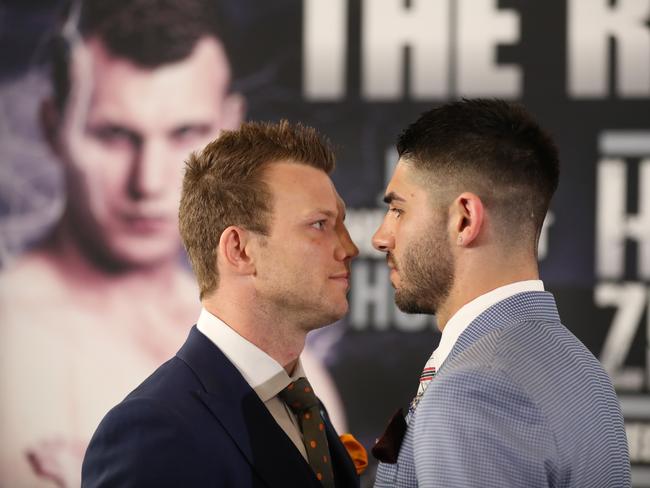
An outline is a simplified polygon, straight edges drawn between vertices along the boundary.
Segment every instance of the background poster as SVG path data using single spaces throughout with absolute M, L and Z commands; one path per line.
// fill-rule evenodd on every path
M 421 112 L 446 101 L 462 97 L 495 97 L 521 101 L 556 138 L 562 162 L 559 189 L 552 203 L 540 245 L 541 274 L 547 288 L 555 294 L 563 321 L 603 363 L 618 390 L 626 420 L 635 487 L 650 485 L 650 0 L 549 0 L 541 3 L 518 0 L 219 0 L 231 35 L 227 46 L 234 72 L 234 87 L 247 98 L 247 119 L 289 119 L 315 126 L 329 136 L 338 148 L 338 165 L 333 179 L 348 208 L 347 225 L 361 252 L 353 267 L 350 313 L 344 321 L 312 337 L 314 348 L 332 375 L 343 402 L 349 430 L 370 447 L 395 408 L 407 404 L 416 389 L 419 372 L 439 339 L 433 318 L 405 315 L 395 309 L 383 256 L 373 251 L 369 239 L 385 213 L 381 198 L 396 158 L 392 147 L 397 134 Z M 60 169 L 42 142 L 37 123 L 38 101 L 47 91 L 43 47 L 58 5 L 49 1 L 23 3 L 6 1 L 0 4 L 0 165 L 0 263 L 5 266 L 36 242 L 60 215 L 64 194 Z

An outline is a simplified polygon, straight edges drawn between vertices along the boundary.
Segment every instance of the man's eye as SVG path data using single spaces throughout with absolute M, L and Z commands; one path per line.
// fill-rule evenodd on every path
M 391 207 L 390 209 L 389 207 L 389 212 L 393 213 L 396 217 L 400 217 L 403 213 L 403 211 L 404 210 L 393 207 Z
M 92 128 L 91 132 L 95 138 L 107 144 L 126 143 L 137 144 L 137 136 L 126 129 L 116 126 L 101 126 L 103 127 Z
M 196 139 L 204 137 L 210 134 L 211 130 L 210 126 L 206 124 L 199 124 L 195 125 L 190 125 L 182 126 L 176 129 L 172 133 L 172 137 L 174 140 L 179 142 Z
M 318 230 L 324 230 L 326 221 L 322 220 L 321 220 L 311 224 L 312 227 Z

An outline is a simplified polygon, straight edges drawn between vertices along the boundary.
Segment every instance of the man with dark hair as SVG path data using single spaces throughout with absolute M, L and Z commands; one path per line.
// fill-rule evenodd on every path
M 187 161 L 179 213 L 180 232 L 198 282 L 203 309 L 186 342 L 174 358 L 166 362 L 103 419 L 91 441 L 83 464 L 83 485 L 89 487 L 135 486 L 306 487 L 358 487 L 355 468 L 307 381 L 299 358 L 308 332 L 340 319 L 348 310 L 350 262 L 358 252 L 343 223 L 345 208 L 328 175 L 334 168 L 334 155 L 314 129 L 282 123 L 245 123 L 238 131 L 227 131 Z
M 502 101 L 478 99 L 450 103 L 425 113 L 400 135 L 397 146 L 400 159 L 385 194 L 388 212 L 372 240 L 375 247 L 386 254 L 397 305 L 405 312 L 435 314 L 442 335 L 439 346 L 426 364 L 406 420 L 398 412 L 373 450 L 380 460 L 375 487 L 621 487 L 630 486 L 630 467 L 623 419 L 612 384 L 594 356 L 561 324 L 552 294 L 545 292 L 538 273 L 537 245 L 543 221 L 559 178 L 558 154 L 553 142 L 521 106 Z
M 44 241 L 4 270 L 0 279 L 0 476 L 1 486 L 78 486 L 83 452 L 101 416 L 152 371 L 160 361 L 178 348 L 187 332 L 179 325 L 195 318 L 196 288 L 181 258 L 182 249 L 176 222 L 183 163 L 189 153 L 213 139 L 221 129 L 238 127 L 244 115 L 243 97 L 230 91 L 230 67 L 220 35 L 213 0 L 75 0 L 68 5 L 52 55 L 53 96 L 42 104 L 41 118 L 45 136 L 63 168 L 66 193 L 65 213 Z

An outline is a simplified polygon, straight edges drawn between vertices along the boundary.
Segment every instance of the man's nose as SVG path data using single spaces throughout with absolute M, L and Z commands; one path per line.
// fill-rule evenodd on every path
M 384 221 L 380 226 L 372 237 L 372 241 L 373 247 L 379 251 L 384 252 L 389 252 L 394 246 L 394 239 L 392 235 L 388 230 Z
M 170 156 L 164 145 L 161 141 L 153 140 L 144 140 L 135 148 L 135 152 L 131 177 L 130 182 L 130 188 L 131 192 L 136 199 L 159 194 L 167 190 L 165 186 L 167 175 L 170 170 L 168 160 Z M 181 167 L 180 161 L 177 167 Z
M 340 245 L 337 249 L 337 259 L 341 260 L 352 259 L 358 256 L 359 250 L 352 239 L 345 225 L 341 223 L 337 232 L 339 239 Z

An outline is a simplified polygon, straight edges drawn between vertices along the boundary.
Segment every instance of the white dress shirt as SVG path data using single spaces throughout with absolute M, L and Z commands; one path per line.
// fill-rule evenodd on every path
M 240 335 L 220 319 L 203 308 L 197 322 L 197 328 L 218 347 L 237 369 L 259 397 L 279 425 L 295 445 L 307 461 L 307 456 L 298 422 L 296 418 L 284 401 L 279 398 L 278 394 L 293 381 L 306 376 L 299 358 L 291 378 L 279 363 L 263 351 Z
M 542 280 L 529 280 L 516 282 L 497 288 L 474 299 L 463 306 L 450 318 L 443 330 L 438 348 L 434 351 L 430 359 L 427 363 L 432 365 L 438 371 L 453 348 L 457 340 L 472 321 L 491 306 L 516 294 L 524 292 L 537 291 L 544 291 L 544 286 Z

